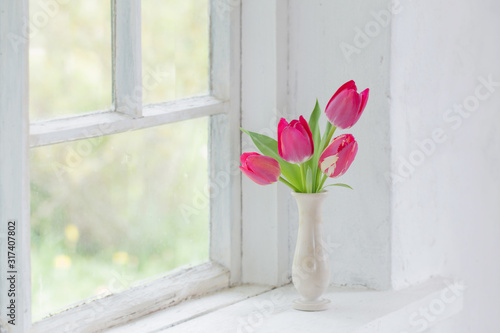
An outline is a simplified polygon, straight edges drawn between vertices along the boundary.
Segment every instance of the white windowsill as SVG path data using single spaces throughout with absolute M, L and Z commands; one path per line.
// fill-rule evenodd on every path
M 398 291 L 375 291 L 361 288 L 357 289 L 330 287 L 325 296 L 333 302 L 329 310 L 321 312 L 304 312 L 291 309 L 291 301 L 299 296 L 293 286 L 289 285 L 272 290 L 265 286 L 248 285 L 231 288 L 197 299 L 190 300 L 173 307 L 158 312 L 125 325 L 106 330 L 105 333 L 119 333 L 140 332 L 144 333 L 161 332 L 172 333 L 219 332 L 285 332 L 289 333 L 318 332 L 395 333 L 422 331 L 423 326 L 431 327 L 461 311 L 463 304 L 463 291 L 459 285 L 453 286 L 447 279 L 436 278 L 421 285 Z
M 229 286 L 230 275 L 227 269 L 215 262 L 208 262 L 197 266 L 187 268 L 183 267 L 170 272 L 164 276 L 152 278 L 151 281 L 140 281 L 137 285 L 116 294 L 85 300 L 64 311 L 34 323 L 31 329 L 30 333 L 51 333 L 55 332 L 68 333 L 101 332 L 107 328 L 121 325 L 135 320 L 139 320 L 152 313 L 157 313 L 165 309 L 174 309 L 174 305 L 181 304 L 187 299 L 207 294 L 214 291 L 223 289 Z

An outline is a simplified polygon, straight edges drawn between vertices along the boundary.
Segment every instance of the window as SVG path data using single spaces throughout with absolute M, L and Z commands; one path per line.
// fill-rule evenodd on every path
M 16 221 L 16 254 L 17 272 L 16 321 L 26 323 L 15 327 L 21 331 L 30 326 L 31 298 L 44 306 L 33 306 L 33 320 L 86 296 L 99 297 L 125 289 L 138 280 L 151 277 L 185 263 L 212 262 L 186 272 L 177 272 L 174 279 L 183 276 L 185 286 L 194 285 L 196 294 L 238 281 L 240 274 L 240 174 L 232 161 L 238 161 L 240 147 L 239 120 L 239 6 L 215 0 L 200 6 L 198 1 L 180 1 L 178 6 L 163 1 L 145 0 L 134 0 L 112 0 L 110 6 L 101 1 L 41 1 L 38 7 L 26 0 L 2 2 L 2 21 L 0 50 L 10 67 L 0 67 L 2 78 L 16 78 L 14 86 L 0 82 L 2 92 L 11 93 L 1 97 L 0 121 L 11 126 L 0 132 L 1 161 L 0 172 L 3 188 L 16 189 L 7 196 L 0 196 L 2 245 L 7 243 L 7 220 Z M 99 311 L 95 311 L 96 302 L 91 302 L 34 324 L 34 331 L 42 332 L 65 328 L 72 318 L 93 309 L 92 326 L 105 327 L 112 316 L 109 311 L 123 311 L 118 317 L 130 319 L 167 306 L 169 301 L 166 289 L 173 280 L 166 277 L 103 299 Z M 122 273 L 119 287 L 99 280 L 99 269 L 112 280 L 105 259 Z M 31 42 L 30 65 L 32 69 L 30 115 L 33 119 L 28 131 L 28 104 L 27 50 Z M 206 25 L 206 36 L 198 31 L 199 40 L 183 38 L 182 30 L 187 26 L 195 30 Z M 44 293 L 36 288 L 51 288 L 45 281 L 56 282 L 60 279 L 50 296 L 53 308 L 47 307 Z M 78 281 L 66 270 L 71 265 L 89 276 L 83 281 Z M 87 14 L 93 16 L 87 30 L 67 26 L 88 18 Z M 31 169 L 31 226 L 29 216 L 28 169 Z M 178 262 L 167 262 L 173 251 L 182 251 L 184 257 L 177 256 Z M 38 31 L 29 35 L 23 25 L 27 20 Z M 127 294 L 135 295 L 133 304 L 122 304 Z M 8 266 L 1 260 L 2 278 L 6 278 Z M 155 41 L 151 35 L 159 30 L 163 40 Z M 57 32 L 61 37 L 60 44 L 51 40 Z M 160 12 L 168 12 L 165 22 L 161 20 Z M 1 298 L 2 309 L 11 300 Z M 30 256 L 33 280 L 30 288 Z M 57 28 L 51 27 L 50 19 L 57 23 Z M 99 286 L 104 286 L 105 294 L 99 293 Z M 42 77 L 56 81 L 50 85 Z M 183 290 L 184 297 L 189 296 L 190 290 Z M 46 280 L 41 272 L 51 275 Z M 73 288 L 65 282 L 73 280 Z M 4 150 L 13 141 L 16 145 Z M 69 56 L 62 60 L 61 52 Z

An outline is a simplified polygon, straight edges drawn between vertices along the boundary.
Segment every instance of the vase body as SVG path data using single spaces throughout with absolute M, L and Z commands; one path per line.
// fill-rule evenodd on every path
M 299 224 L 297 241 L 292 268 L 292 280 L 301 297 L 293 302 L 294 308 L 299 310 L 312 311 L 326 310 L 329 306 L 330 301 L 321 297 L 330 283 L 330 273 L 329 256 L 323 238 L 321 212 L 322 204 L 327 195 L 327 192 L 315 193 L 299 193 L 291 192 L 297 201 L 299 216 Z

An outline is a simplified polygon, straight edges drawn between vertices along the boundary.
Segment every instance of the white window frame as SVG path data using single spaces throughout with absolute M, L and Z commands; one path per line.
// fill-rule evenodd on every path
M 113 104 L 112 110 L 43 121 L 30 124 L 28 106 L 28 75 L 29 17 L 29 0 L 1 0 L 0 5 L 0 237 L 0 324 L 7 319 L 5 310 L 9 302 L 6 280 L 9 269 L 7 265 L 7 221 L 16 219 L 16 261 L 17 265 L 16 304 L 16 325 L 8 327 L 8 332 L 77 332 L 84 328 L 97 330 L 120 324 L 179 302 L 188 297 L 205 293 L 241 282 L 241 176 L 237 167 L 241 148 L 240 77 L 240 33 L 241 9 L 240 0 L 210 0 L 210 95 L 142 106 L 141 43 L 141 19 L 140 0 L 112 0 L 113 14 Z M 182 270 L 151 282 L 108 297 L 87 302 L 32 325 L 31 321 L 29 148 L 89 138 L 156 126 L 210 115 L 209 153 L 211 194 L 210 203 L 210 262 L 187 270 Z

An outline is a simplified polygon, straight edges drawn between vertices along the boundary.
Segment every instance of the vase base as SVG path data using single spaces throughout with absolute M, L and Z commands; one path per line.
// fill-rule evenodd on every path
M 331 301 L 327 299 L 322 299 L 315 301 L 307 301 L 303 299 L 295 299 L 292 304 L 294 309 L 304 311 L 322 311 L 326 310 L 330 308 Z

